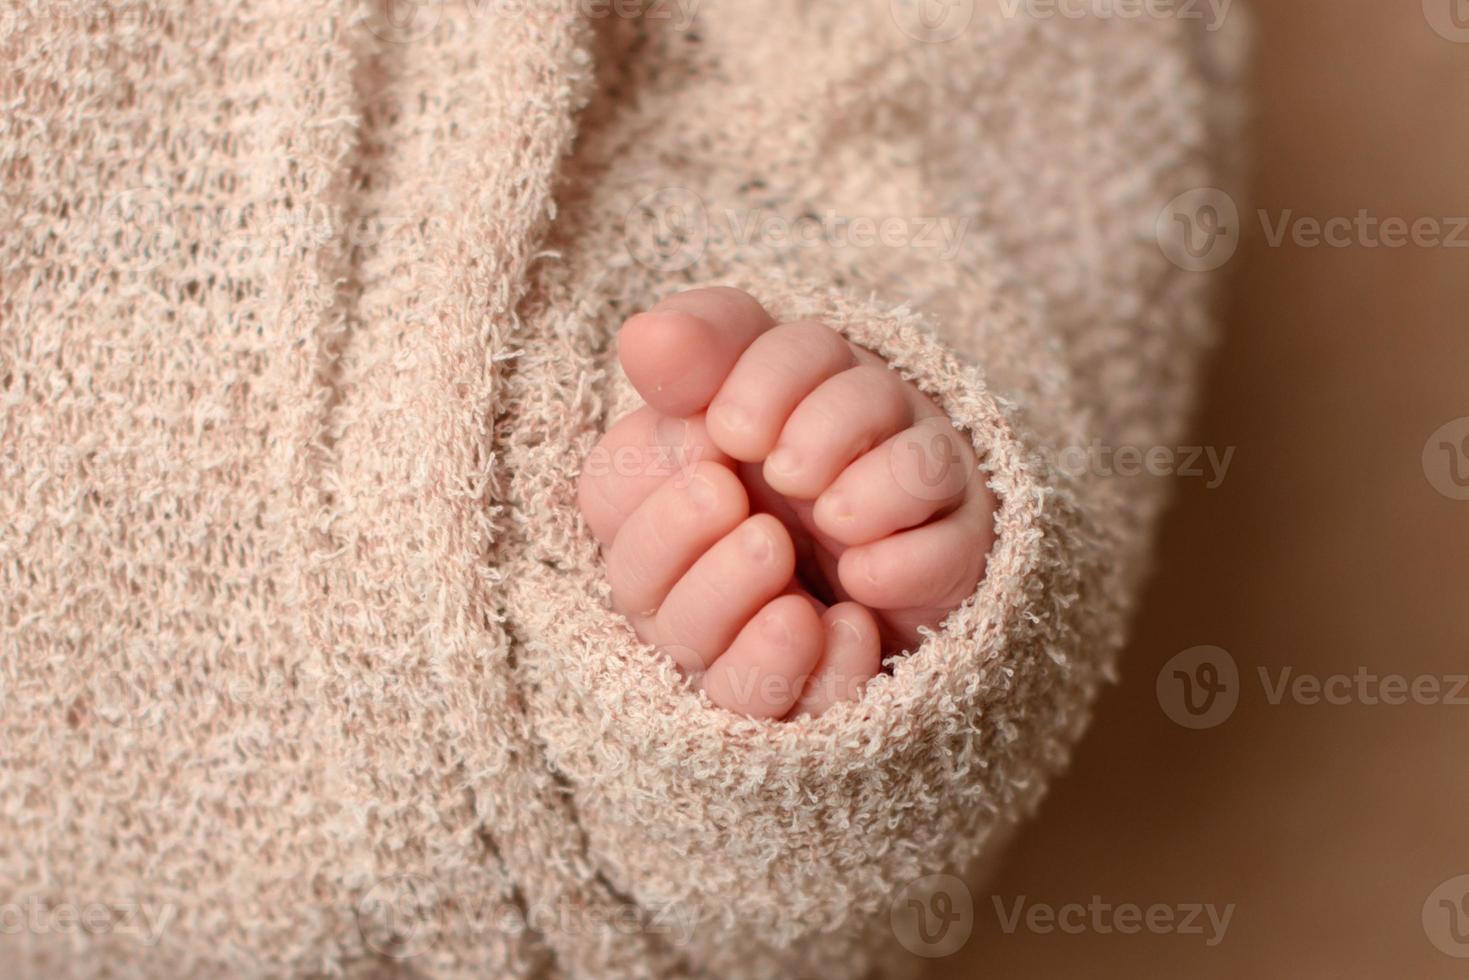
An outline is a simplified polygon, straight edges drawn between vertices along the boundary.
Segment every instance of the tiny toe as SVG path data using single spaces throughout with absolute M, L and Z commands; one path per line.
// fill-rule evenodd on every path
M 808 678 L 820 659 L 823 647 L 822 624 L 812 603 L 801 595 L 787 594 L 772 600 L 761 609 L 739 633 L 729 648 L 717 659 L 703 676 L 702 685 L 713 703 L 730 711 L 756 718 L 776 719 L 786 716 L 798 700 Z
M 687 479 L 667 479 L 624 521 L 607 553 L 607 572 L 614 606 L 626 615 L 652 615 L 677 581 L 707 549 L 741 522 L 748 514 L 748 498 L 738 478 L 728 467 L 706 461 L 695 466 Z
M 726 286 L 685 291 L 669 297 L 648 311 L 631 317 L 618 332 L 618 356 L 626 374 L 643 399 L 661 414 L 682 417 L 704 410 L 746 348 L 775 322 L 750 294 Z
M 763 475 L 768 484 L 780 493 L 800 499 L 816 499 L 851 462 L 914 422 L 916 401 L 903 381 L 884 366 L 863 365 L 841 372 L 826 380 L 800 402 L 782 428 L 775 449 L 765 461 Z
M 779 520 L 768 514 L 755 514 L 711 547 L 672 588 L 656 615 L 656 636 L 685 671 L 703 670 L 728 647 L 751 617 L 790 583 L 796 563 L 791 537 Z
M 685 419 L 661 415 L 646 405 L 621 419 L 604 435 L 584 461 L 578 483 L 578 505 L 595 537 L 604 545 L 610 544 L 624 521 L 651 494 L 669 478 L 688 479 L 694 466 L 701 461 L 728 462 L 728 457 L 719 451 L 707 434 L 702 414 Z
M 850 344 L 839 334 L 818 322 L 802 321 L 779 325 L 756 338 L 736 363 L 709 406 L 708 423 L 711 437 L 730 457 L 749 462 L 763 460 L 771 450 L 787 420 L 798 404 L 823 381 L 855 365 L 856 357 Z
M 809 715 L 818 716 L 836 703 L 858 700 L 866 683 L 881 670 L 881 645 L 879 628 L 870 612 L 856 602 L 844 602 L 830 608 L 822 618 L 825 638 L 825 650 L 817 667 L 809 679 L 793 712 L 795 716 Z
M 988 488 L 980 485 L 970 500 L 958 510 L 934 522 L 844 551 L 838 562 L 838 576 L 845 591 L 856 601 L 878 610 L 923 609 L 942 613 L 956 607 L 972 594 L 982 578 L 994 537 L 993 527 L 994 499 Z
M 977 461 L 969 441 L 941 416 L 925 419 L 895 435 L 848 466 L 816 501 L 812 516 L 818 529 L 845 545 L 854 546 L 874 541 L 900 530 L 914 527 L 961 504 L 972 484 L 977 482 Z

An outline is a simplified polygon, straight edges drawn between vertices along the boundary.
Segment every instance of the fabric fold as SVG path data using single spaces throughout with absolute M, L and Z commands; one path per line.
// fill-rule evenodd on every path
M 1152 233 L 1159 210 L 1189 188 L 1211 186 L 1238 114 L 1239 32 L 1195 39 L 1181 23 L 997 19 L 985 4 L 947 41 L 915 36 L 887 5 L 814 5 L 794 0 L 706 0 L 685 19 L 661 6 L 451 2 L 399 5 L 251 0 L 225 5 L 27 1 L 0 17 L 0 386 L 0 886 L 27 909 L 103 907 L 112 928 L 91 934 L 49 928 L 0 938 L 0 958 L 18 974 L 674 977 L 900 973 L 885 904 L 908 880 L 965 864 L 1033 806 L 1084 727 L 1088 703 L 1113 666 L 1163 488 L 1056 465 L 1064 450 L 1092 443 L 1166 445 L 1182 426 L 1207 325 L 1208 280 L 1169 265 Z M 635 401 L 612 353 L 618 323 L 672 291 L 714 281 L 748 288 L 780 317 L 819 316 L 920 385 L 970 434 L 1001 504 L 990 570 L 977 594 L 861 698 L 814 721 L 761 725 L 711 709 L 607 607 L 600 559 L 574 505 L 576 475 L 599 434 Z M 897 237 L 854 234 L 854 221 L 898 229 Z

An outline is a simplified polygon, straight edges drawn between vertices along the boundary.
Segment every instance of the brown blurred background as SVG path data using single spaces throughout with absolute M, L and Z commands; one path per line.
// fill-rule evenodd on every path
M 1270 247 L 1252 207 L 1245 213 L 1245 242 L 1231 263 L 1225 339 L 1212 367 L 1193 443 L 1237 450 L 1222 485 L 1209 491 L 1199 479 L 1178 479 L 1178 500 L 1163 526 L 1158 571 L 1140 610 L 1120 685 L 1105 694 L 1071 772 L 1055 786 L 1036 822 L 1022 830 L 987 892 L 974 894 L 974 935 L 960 952 L 936 962 L 935 978 L 1167 977 L 1420 978 L 1469 976 L 1469 962 L 1436 949 L 1422 920 L 1425 899 L 1442 883 L 1469 870 L 1469 705 L 1423 705 L 1270 703 L 1257 669 L 1298 674 L 1452 675 L 1469 672 L 1469 612 L 1463 562 L 1469 558 L 1469 503 L 1439 494 L 1424 473 L 1423 447 L 1440 426 L 1469 414 L 1469 247 Z M 1272 216 L 1419 218 L 1469 217 L 1469 0 L 1263 0 L 1257 3 L 1258 131 L 1253 204 Z M 1092 901 L 1236 906 L 1223 941 L 1210 948 L 1198 935 L 1003 932 L 992 897 L 1056 906 Z M 1176 653 L 1203 643 L 1229 650 L 1241 675 L 1239 707 L 1218 727 L 1190 731 L 1168 720 L 1154 690 L 1159 669 Z M 1430 24 L 1464 26 L 1454 42 Z

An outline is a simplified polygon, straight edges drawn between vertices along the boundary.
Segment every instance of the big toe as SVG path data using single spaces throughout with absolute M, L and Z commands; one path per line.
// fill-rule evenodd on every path
M 625 372 L 645 402 L 663 415 L 682 417 L 702 411 L 715 395 L 739 357 L 755 338 L 775 325 L 771 317 L 750 294 L 730 287 L 712 287 L 686 291 L 669 297 L 646 312 L 635 315 L 624 324 L 618 336 L 619 357 Z

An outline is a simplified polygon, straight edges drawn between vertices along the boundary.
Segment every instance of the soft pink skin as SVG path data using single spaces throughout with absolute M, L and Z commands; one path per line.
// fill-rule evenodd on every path
M 627 321 L 618 338 L 623 368 L 647 404 L 612 427 L 589 457 L 579 484 L 579 506 L 606 554 L 613 601 L 645 641 L 663 647 L 686 672 L 698 673 L 712 703 L 753 718 L 811 716 L 859 695 L 863 684 L 880 670 L 882 650 L 909 649 L 978 587 L 993 540 L 994 501 L 969 444 L 934 403 L 869 352 L 815 321 L 777 324 L 753 297 L 736 289 L 714 288 L 679 293 Z M 829 608 L 807 586 L 836 600 Z

